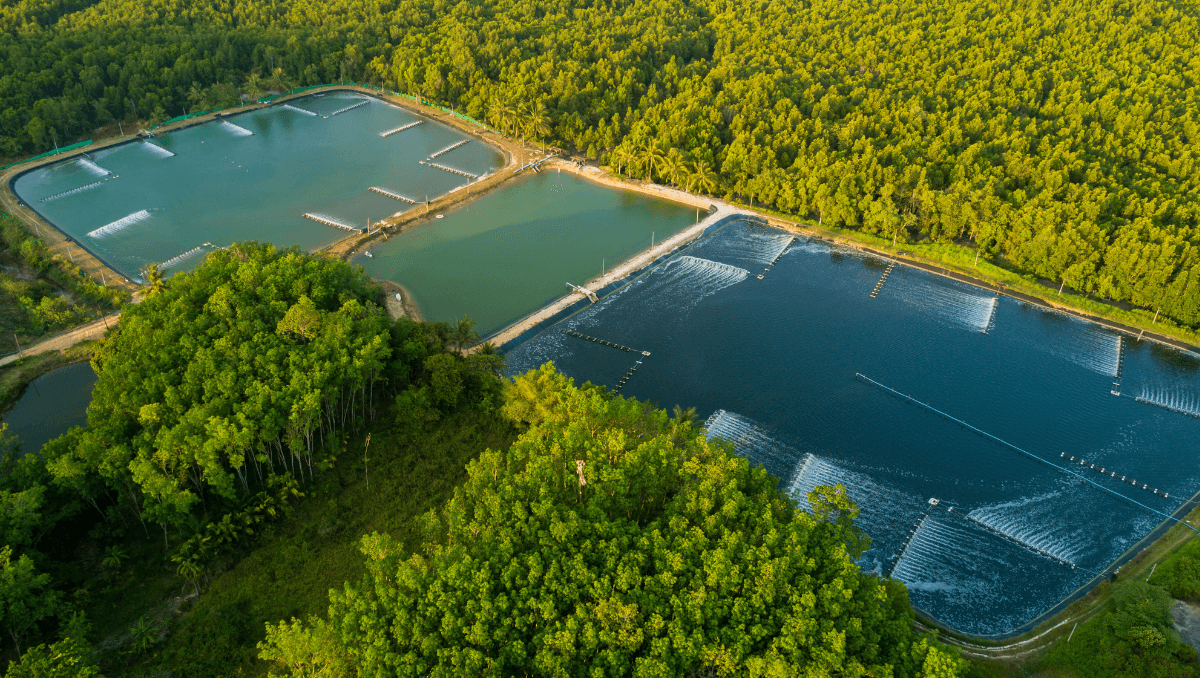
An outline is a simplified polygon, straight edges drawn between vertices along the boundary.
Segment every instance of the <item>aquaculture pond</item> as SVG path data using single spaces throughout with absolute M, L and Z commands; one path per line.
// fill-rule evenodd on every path
M 398 283 L 408 290 L 427 320 L 442 321 L 470 314 L 483 334 L 492 332 L 570 291 L 566 283 L 579 285 L 651 245 L 652 237 L 662 240 L 696 221 L 695 209 L 640 194 L 603 187 L 567 173 L 547 171 L 522 178 L 440 217 L 431 213 L 429 220 L 371 248 L 371 257 L 360 255 L 353 259 L 373 277 Z
M 550 360 L 579 383 L 589 380 L 665 406 L 696 406 L 711 435 L 731 441 L 738 452 L 781 478 L 781 487 L 802 502 L 814 485 L 842 483 L 861 507 L 860 524 L 873 540 L 861 566 L 906 582 L 915 606 L 955 629 L 980 634 L 1005 633 L 1034 618 L 1093 578 L 1194 494 L 1200 481 L 1196 441 L 1200 439 L 1200 358 L 937 276 L 739 220 L 714 231 L 614 292 L 507 352 L 510 370 L 516 374 Z M 627 352 L 588 338 L 632 348 Z
M 21 439 L 23 453 L 38 451 L 48 441 L 61 435 L 74 426 L 86 425 L 86 412 L 97 377 L 88 362 L 81 362 L 54 370 L 32 381 L 23 395 L 1 419 L 8 424 L 8 431 Z
M 193 267 L 207 250 L 239 240 L 256 240 L 311 250 L 330 244 L 357 229 L 467 184 L 503 165 L 499 151 L 475 137 L 377 99 L 354 93 L 342 92 L 304 98 L 107 149 L 31 171 L 18 178 L 13 188 L 26 204 L 126 276 L 136 278 L 141 267 L 150 262 L 164 263 L 168 273 Z

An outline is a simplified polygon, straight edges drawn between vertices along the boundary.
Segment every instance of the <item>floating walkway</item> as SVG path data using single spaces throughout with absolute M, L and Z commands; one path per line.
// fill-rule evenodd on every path
M 792 236 L 765 268 L 762 274 L 757 275 L 757 279 L 763 279 L 766 273 L 770 272 L 773 267 L 777 262 L 786 252 L 796 240 L 796 236 Z
M 348 225 L 325 215 L 309 213 L 304 213 L 302 216 L 317 222 L 354 233 L 362 233 L 363 229 Z
M 47 202 L 51 201 L 88 190 L 102 186 L 104 182 L 102 181 L 97 181 L 80 187 L 59 193 L 40 199 L 40 202 Z
M 417 204 L 417 201 L 416 201 L 384 188 L 372 186 L 369 190 L 376 193 L 393 199 L 411 204 Z
M 450 145 L 430 155 L 428 159 L 432 160 L 453 150 L 464 145 L 470 141 L 470 139 L 464 139 L 460 141 Z
M 644 356 L 648 356 L 651 354 L 646 351 L 638 351 L 632 348 L 604 340 L 579 333 L 572 330 L 564 330 L 561 332 L 567 335 L 614 348 L 626 352 L 636 352 L 640 353 Z
M 289 103 L 285 103 L 280 107 L 305 115 L 315 117 L 319 115 L 315 112 L 295 106 Z
M 1117 478 L 1117 473 L 1112 470 L 1100 467 L 1081 458 L 1079 459 L 1065 453 L 1060 453 L 1060 457 L 1068 460 L 1072 462 L 1076 462 L 1081 466 L 1087 467 L 1090 470 L 1096 470 L 1102 475 L 1107 475 L 1112 478 Z M 1144 490 L 1150 491 L 1155 494 L 1169 499 L 1169 493 L 1160 491 L 1147 485 L 1124 475 L 1120 475 L 1119 480 L 1122 482 L 1128 482 L 1134 486 Z
M 611 391 L 614 394 L 618 394 L 623 387 L 637 370 L 642 363 L 639 359 L 627 372 Z
M 870 295 L 871 298 L 875 298 L 881 290 L 895 265 L 895 261 L 889 261 L 888 266 L 881 278 Z
M 1200 530 L 1187 523 L 1104 486 L 1077 473 L 1038 456 L 926 404 L 898 391 L 856 372 L 856 378 L 929 411 L 989 439 L 1013 450 L 1022 455 L 1045 464 L 1068 475 L 1072 476 L 1106 493 L 1135 505 L 1165 519 L 1184 525 L 1200 535 Z
M 461 170 L 453 168 L 433 162 L 427 161 L 419 161 L 420 164 L 429 166 L 448 172 L 460 175 L 474 180 L 479 178 L 478 175 Z
M 338 110 L 331 113 L 325 117 L 332 117 L 371 103 L 369 99 L 362 99 L 361 101 Z
M 1034 554 L 1056 562 L 1071 569 L 1076 569 L 1076 564 L 1033 545 L 1025 542 L 964 513 L 954 511 L 954 507 L 949 507 L 948 512 L 954 514 L 975 525 L 1011 543 L 1027 550 Z
M 399 133 L 416 126 L 422 123 L 424 121 L 418 120 L 413 122 L 388 130 L 379 133 L 379 136 L 384 138 Z

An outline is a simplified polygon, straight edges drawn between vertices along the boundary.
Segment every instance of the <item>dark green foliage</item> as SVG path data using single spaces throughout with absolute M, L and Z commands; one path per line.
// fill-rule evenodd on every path
M 1193 539 L 1187 542 L 1159 565 L 1150 579 L 1150 583 L 1163 587 L 1175 598 L 1200 603 L 1200 540 Z
M 293 666 L 326 666 L 346 661 L 364 676 L 542 675 L 557 676 L 793 675 L 802 668 L 812 675 L 955 676 L 965 663 L 915 634 L 904 590 L 863 574 L 847 555 L 847 544 L 860 541 L 851 523 L 833 518 L 857 512 L 841 487 L 812 497 L 825 521 L 798 510 L 777 489 L 777 480 L 706 439 L 690 421 L 593 388 L 577 389 L 550 365 L 521 377 L 507 389 L 505 412 L 528 428 L 506 452 L 487 451 L 467 466 L 468 477 L 443 509 L 428 514 L 424 540 L 415 554 L 387 534 L 374 533 L 361 540 L 369 574 L 359 583 L 331 593 L 330 623 L 338 634 L 326 633 L 324 623 L 268 625 L 262 657 Z

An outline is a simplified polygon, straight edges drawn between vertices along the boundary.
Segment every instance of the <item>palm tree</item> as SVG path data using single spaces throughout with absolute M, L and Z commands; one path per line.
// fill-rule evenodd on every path
M 203 90 L 194 80 L 186 96 L 193 105 L 193 111 L 204 107 L 201 104 L 205 97 Z
M 284 71 L 282 67 L 277 67 L 273 69 L 271 76 L 267 80 L 267 86 L 271 89 L 280 93 L 284 93 L 291 88 L 284 75 Z
M 165 280 L 162 275 L 160 267 L 157 263 L 150 263 L 141 269 L 141 274 L 145 282 L 146 288 L 146 296 L 149 297 L 165 289 Z
M 695 182 L 697 191 L 707 193 L 711 193 L 717 189 L 717 177 L 710 164 L 706 161 L 702 159 L 695 161 L 689 181 L 689 190 L 692 182 Z
M 256 101 L 261 93 L 262 82 L 256 69 L 249 75 L 243 89 L 251 101 Z
M 626 146 L 622 145 L 616 148 L 610 155 L 611 161 L 616 162 L 618 166 L 618 174 L 622 174 L 622 166 L 626 171 L 627 176 L 630 162 L 634 159 L 633 154 Z
M 527 121 L 531 134 L 542 142 L 542 152 L 545 153 L 545 148 L 544 137 L 551 133 L 552 129 L 548 110 L 543 102 L 539 100 L 527 109 Z
M 451 343 L 455 345 L 460 356 L 464 348 L 475 344 L 480 338 L 475 328 L 476 322 L 467 315 L 464 315 L 454 321 L 450 328 L 450 337 Z
M 645 166 L 647 180 L 652 180 L 653 174 L 656 167 L 660 167 L 665 158 L 662 150 L 653 144 L 649 144 L 641 153 L 641 160 Z
M 663 159 L 661 165 L 663 178 L 668 180 L 673 186 L 679 183 L 687 173 L 687 168 L 682 153 L 676 148 L 671 148 Z

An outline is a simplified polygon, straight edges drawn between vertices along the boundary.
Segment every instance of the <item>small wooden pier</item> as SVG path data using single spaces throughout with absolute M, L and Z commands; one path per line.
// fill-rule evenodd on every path
M 388 130 L 379 133 L 379 136 L 385 138 L 412 128 L 422 123 L 424 121 L 419 120 Z

